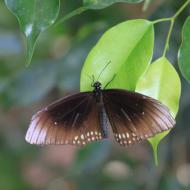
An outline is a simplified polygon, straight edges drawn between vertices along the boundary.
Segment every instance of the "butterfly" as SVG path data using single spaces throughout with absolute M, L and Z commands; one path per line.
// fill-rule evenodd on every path
M 169 110 L 167 107 L 157 100 L 142 94 L 122 89 L 102 89 L 102 84 L 98 81 L 92 83 L 93 91 L 79 93 L 65 97 L 55 102 L 38 112 L 33 116 L 28 130 L 25 137 L 26 141 L 32 144 L 42 145 L 47 144 L 68 144 L 82 146 L 97 140 L 108 138 L 109 134 L 108 126 L 109 128 L 111 126 L 115 140 L 121 145 L 126 146 L 133 145 L 164 131 L 171 129 L 175 125 L 175 121 L 171 115 Z

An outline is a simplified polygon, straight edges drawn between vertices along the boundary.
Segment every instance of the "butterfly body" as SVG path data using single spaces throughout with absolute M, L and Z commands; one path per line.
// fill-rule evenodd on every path
M 99 110 L 99 116 L 100 126 L 102 129 L 103 134 L 103 138 L 108 138 L 108 123 L 107 119 L 108 120 L 104 107 L 102 92 L 101 83 L 99 81 L 95 81 L 97 82 L 93 83 L 92 87 L 94 88 L 93 91 L 93 95 L 96 100 L 97 105 L 98 104 L 100 112 Z
M 95 89 L 93 89 L 93 94 L 95 98 L 97 103 L 99 103 L 102 99 L 102 94 L 101 83 L 98 81 L 97 81 L 91 86 Z
M 127 146 L 138 143 L 143 140 L 153 136 L 163 131 L 169 130 L 174 126 L 175 122 L 167 107 L 158 101 L 145 95 L 121 89 L 102 89 L 100 81 L 97 81 L 92 84 L 93 90 L 92 92 L 83 92 L 65 97 L 53 103 L 33 116 L 33 117 L 26 135 L 26 141 L 32 144 L 68 144 L 82 146 L 94 141 L 100 140 L 108 137 L 108 128 L 111 127 L 116 140 L 120 145 Z

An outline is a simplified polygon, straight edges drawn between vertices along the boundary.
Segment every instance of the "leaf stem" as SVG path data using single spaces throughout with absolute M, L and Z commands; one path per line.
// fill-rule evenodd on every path
M 154 161 L 156 166 L 158 166 L 159 162 L 158 164 L 158 147 L 157 143 L 154 147 L 153 153 L 154 155 Z
M 178 17 L 179 15 L 179 13 L 180 15 L 182 11 L 187 7 L 190 2 L 190 0 L 187 0 L 186 3 L 183 4 L 180 8 L 175 14 L 173 17 L 174 19 Z
M 167 37 L 164 49 L 163 56 L 164 57 L 165 57 L 167 52 L 169 48 L 169 44 L 170 40 L 174 25 L 176 19 L 182 12 L 190 3 L 190 0 L 187 0 L 179 9 L 173 16 L 168 18 L 164 18 L 153 21 L 153 24 L 157 24 L 157 23 L 169 21 L 171 22 Z
M 153 0 L 145 0 L 143 7 L 143 11 L 146 11 L 148 9 L 149 5 L 152 1 Z
M 55 27 L 56 26 L 70 19 L 71 18 L 84 12 L 89 9 L 86 8 L 88 7 L 80 7 L 76 9 L 66 15 L 60 19 L 55 23 Z
M 169 44 L 170 40 L 174 25 L 174 21 L 175 22 L 173 18 L 171 21 L 171 22 L 169 30 L 166 41 L 163 54 L 163 57 L 165 57 L 167 52 L 169 48 Z
M 164 18 L 153 21 L 153 24 L 156 24 L 162 22 L 170 21 L 174 18 L 172 17 L 168 17 L 170 18 Z

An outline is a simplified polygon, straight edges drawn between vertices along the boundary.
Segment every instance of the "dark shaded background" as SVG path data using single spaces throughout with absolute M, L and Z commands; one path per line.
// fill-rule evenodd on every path
M 147 12 L 142 12 L 142 4 L 136 5 L 117 4 L 105 9 L 97 11 L 88 11 L 80 15 L 57 27 L 52 27 L 41 35 L 38 42 L 32 62 L 31 66 L 26 69 L 24 55 L 25 47 L 23 35 L 20 33 L 18 23 L 14 16 L 7 9 L 2 0 L 0 0 L 0 190 L 40 190 L 44 189 L 51 190 L 95 190 L 99 189 L 112 190 L 128 189 L 133 190 L 190 190 L 190 129 L 189 125 L 190 121 L 190 85 L 182 79 L 182 94 L 176 127 L 161 143 L 159 149 L 159 157 L 160 163 L 158 168 L 155 167 L 152 155 L 152 151 L 147 142 L 126 149 L 121 147 L 114 142 L 107 141 L 91 144 L 85 148 L 79 149 L 69 146 L 53 146 L 39 147 L 30 145 L 25 142 L 24 137 L 31 117 L 35 112 L 54 100 L 63 96 L 68 93 L 79 90 L 80 71 L 85 58 L 90 50 L 104 31 L 114 25 L 120 22 L 128 19 L 145 18 L 152 20 L 173 15 L 184 1 L 162 0 L 154 0 Z M 185 19 L 190 14 L 190 8 L 185 10 L 176 22 L 171 41 L 168 57 L 178 70 L 177 63 L 177 50 L 179 47 L 181 39 L 181 29 Z M 169 23 L 156 24 L 156 42 L 154 58 L 155 59 L 162 55 L 165 40 Z M 79 0 L 66 0 L 61 2 L 61 14 L 62 16 L 81 5 Z

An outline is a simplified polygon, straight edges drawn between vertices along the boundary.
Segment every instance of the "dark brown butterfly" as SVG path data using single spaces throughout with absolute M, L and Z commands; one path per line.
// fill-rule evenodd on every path
M 108 137 L 108 124 L 110 124 L 117 142 L 121 145 L 128 146 L 139 142 L 161 132 L 171 129 L 175 125 L 175 121 L 172 117 L 167 107 L 158 101 L 145 95 L 120 89 L 101 89 L 101 83 L 97 81 L 92 85 L 94 89 L 93 92 L 83 92 L 68 96 L 50 105 L 33 116 L 32 120 L 26 135 L 26 141 L 32 144 L 37 144 L 41 145 L 46 144 L 69 144 L 81 146 L 91 142 L 103 139 Z

